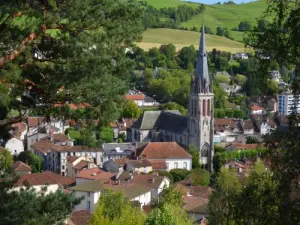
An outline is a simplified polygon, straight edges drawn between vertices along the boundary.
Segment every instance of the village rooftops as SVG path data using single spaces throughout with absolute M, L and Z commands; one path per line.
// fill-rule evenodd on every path
M 86 210 L 80 210 L 78 211 L 73 211 L 70 218 L 68 219 L 73 223 L 71 224 L 70 222 L 70 225 L 88 225 L 88 221 L 91 217 L 92 216 L 91 213 L 90 213 Z
M 46 171 L 41 173 L 37 173 L 22 175 L 20 176 L 15 186 L 22 186 L 27 184 L 35 186 L 36 185 L 49 185 L 56 184 L 64 186 L 69 186 L 75 183 L 75 179 L 70 177 L 63 176 L 49 171 Z
M 42 140 L 38 142 L 37 142 L 31 146 L 33 149 L 42 153 L 48 153 L 53 151 L 56 152 L 103 152 L 102 148 L 92 148 L 85 146 L 75 146 L 57 145 L 52 143 L 51 141 L 47 140 Z
M 155 170 L 165 170 L 167 169 L 167 165 L 165 160 L 153 160 L 149 159 L 149 160 L 152 165 L 152 169 Z
M 248 150 L 257 149 L 258 147 L 262 147 L 262 145 L 260 144 L 248 144 L 236 143 L 232 143 L 224 148 L 227 150 Z
M 131 95 L 127 95 L 124 97 L 128 100 L 144 100 L 145 99 L 145 95 L 143 94 L 135 94 Z
M 89 169 L 84 169 L 80 171 L 77 177 L 78 178 L 80 178 L 92 180 L 108 180 L 112 178 L 112 177 L 116 175 L 116 173 L 112 173 L 108 172 L 102 170 L 97 167 Z
M 28 117 L 27 119 L 27 123 L 29 127 L 38 127 L 40 125 L 45 122 L 45 117 Z
M 30 166 L 20 161 L 16 161 L 14 164 L 13 162 L 12 169 L 14 172 L 31 172 L 32 170 Z
M 80 184 L 70 188 L 68 189 L 73 191 L 92 192 L 100 192 L 106 190 L 110 190 L 119 191 L 123 193 L 128 199 L 132 199 L 150 191 L 154 188 L 130 182 L 126 182 L 122 183 L 119 181 L 106 181 L 96 180 L 89 182 Z
M 146 146 L 141 148 L 137 150 L 137 155 L 139 158 L 154 159 L 177 159 L 188 158 L 192 158 L 192 156 L 184 149 L 178 144 L 175 142 L 149 142 Z
M 69 137 L 63 134 L 54 134 L 52 135 L 53 141 L 57 142 L 61 142 L 72 141 L 68 138 Z

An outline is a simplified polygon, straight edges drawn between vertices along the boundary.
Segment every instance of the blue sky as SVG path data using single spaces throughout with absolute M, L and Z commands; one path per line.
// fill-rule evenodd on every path
M 228 0 L 184 0 L 186 1 L 197 2 L 207 4 L 214 4 L 218 2 L 224 3 L 222 2 L 228 2 Z M 244 2 L 245 3 L 254 1 L 256 0 L 232 0 L 236 3 L 240 3 Z

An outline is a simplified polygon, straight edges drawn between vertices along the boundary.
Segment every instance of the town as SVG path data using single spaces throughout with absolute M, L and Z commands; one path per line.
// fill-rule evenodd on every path
M 125 224 L 157 225 L 162 224 L 199 224 L 203 225 L 232 224 L 279 224 L 279 218 L 284 219 L 287 224 L 300 224 L 299 210 L 300 190 L 299 118 L 300 104 L 298 100 L 300 67 L 299 48 L 299 34 L 293 24 L 299 23 L 299 18 L 292 16 L 300 10 L 296 2 L 286 0 L 281 3 L 271 0 L 274 8 L 287 4 L 285 26 L 289 33 L 281 43 L 273 43 L 272 33 L 277 21 L 258 20 L 258 27 L 254 27 L 246 21 L 241 21 L 234 32 L 252 32 L 253 37 L 244 38 L 245 50 L 221 50 L 212 44 L 211 37 L 216 36 L 231 40 L 239 36 L 223 28 L 217 27 L 215 36 L 205 19 L 190 31 L 178 26 L 177 19 L 183 24 L 210 10 L 210 5 L 195 3 L 182 3 L 174 13 L 178 16 L 187 13 L 186 18 L 172 17 L 172 8 L 154 8 L 149 1 L 123 1 L 95 3 L 89 0 L 83 3 L 52 1 L 24 3 L 24 11 L 16 11 L 18 4 L 13 2 L 2 6 L 6 13 L 1 24 L 9 39 L 20 42 L 20 37 L 14 36 L 13 31 L 17 27 L 36 26 L 16 50 L 5 38 L 1 38 L 0 79 L 0 200 L 0 224 L 66 224 L 70 225 Z M 147 30 L 165 29 L 198 33 L 197 45 L 177 47 L 176 43 L 164 43 L 147 49 L 143 46 Z M 218 3 L 212 6 L 220 7 L 243 6 L 230 1 L 224 4 Z M 141 23 L 145 28 L 144 39 L 137 39 L 142 33 Z M 40 26 L 39 15 L 44 21 Z M 12 24 L 6 26 L 8 19 Z

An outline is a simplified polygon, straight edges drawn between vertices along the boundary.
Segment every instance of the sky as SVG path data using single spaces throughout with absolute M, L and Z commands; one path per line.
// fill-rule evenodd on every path
M 224 3 L 222 2 L 228 2 L 228 0 L 184 0 L 186 1 L 197 2 L 207 4 L 214 4 L 218 2 Z M 236 3 L 243 3 L 243 2 L 245 3 L 254 1 L 256 0 L 232 0 Z

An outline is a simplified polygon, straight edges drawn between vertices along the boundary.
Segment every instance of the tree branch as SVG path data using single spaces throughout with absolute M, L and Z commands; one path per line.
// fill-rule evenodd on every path
M 8 55 L 1 58 L 0 59 L 0 68 L 4 66 L 3 65 L 10 61 L 14 60 L 18 56 L 25 50 L 27 46 L 33 42 L 37 37 L 36 33 L 30 33 L 21 43 L 17 49 L 8 54 Z
M 0 127 L 8 126 L 9 125 L 20 122 L 24 120 L 28 117 L 29 111 L 29 109 L 26 109 L 25 113 L 19 116 L 5 119 L 4 120 L 0 120 Z

